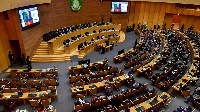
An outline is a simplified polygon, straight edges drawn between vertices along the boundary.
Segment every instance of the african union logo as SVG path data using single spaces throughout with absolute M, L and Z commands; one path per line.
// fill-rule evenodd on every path
M 72 10 L 72 11 L 77 12 L 79 11 L 82 5 L 82 4 L 81 0 L 70 0 L 70 6 Z

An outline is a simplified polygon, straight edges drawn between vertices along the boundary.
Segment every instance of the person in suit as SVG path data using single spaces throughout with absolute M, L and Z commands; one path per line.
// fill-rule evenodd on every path
M 24 63 L 25 65 L 25 58 L 23 53 L 20 53 L 20 59 L 21 67 L 22 67 Z
M 12 52 L 10 50 L 9 52 L 9 58 L 12 66 L 13 63 L 14 65 L 14 56 Z
M 135 26 L 135 22 L 132 27 L 133 31 L 134 31 Z
M 184 23 L 181 27 L 181 32 L 183 32 L 184 28 Z
M 140 23 L 138 23 L 138 29 L 140 29 Z
M 154 29 L 156 29 L 156 23 L 154 26 Z
M 160 28 L 160 23 L 157 28 L 158 31 Z

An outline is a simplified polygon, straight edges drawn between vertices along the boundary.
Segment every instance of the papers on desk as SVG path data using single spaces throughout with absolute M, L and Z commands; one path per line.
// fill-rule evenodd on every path
M 11 97 L 11 95 L 4 96 L 6 97 L 6 99 L 12 98 Z

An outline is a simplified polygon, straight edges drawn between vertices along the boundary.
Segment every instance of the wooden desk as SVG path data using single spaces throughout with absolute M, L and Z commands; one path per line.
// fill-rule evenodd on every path
M 73 74 L 74 73 L 74 69 L 75 71 L 81 72 L 81 70 L 85 69 L 85 68 L 89 67 L 90 68 L 96 65 L 96 64 L 101 64 L 101 65 L 106 62 L 104 60 L 101 60 L 101 61 L 97 61 L 98 62 L 90 63 L 90 65 L 89 66 L 87 64 L 83 64 L 83 65 L 69 66 L 68 69 L 69 70 L 69 74 Z M 95 65 L 94 63 L 96 63 Z M 72 67 L 75 67 L 75 68 Z M 107 62 L 106 63 L 107 63 Z
M 170 90 L 170 94 L 175 93 L 173 92 L 179 93 L 180 89 L 180 85 L 181 83 L 183 87 L 184 86 L 192 79 L 189 77 L 188 76 L 190 72 L 192 76 L 193 75 L 195 74 L 191 71 L 196 70 L 194 71 L 198 70 L 193 66 L 195 65 L 192 65 L 187 73 L 180 79 L 179 80 L 179 81 L 172 86 Z M 185 81 L 182 80 L 187 80 Z
M 77 31 L 66 34 L 61 37 L 57 37 L 48 41 L 49 54 L 54 54 L 55 50 L 62 46 L 63 46 L 63 41 L 67 39 L 70 39 L 71 41 L 71 37 L 76 36 L 82 34 L 80 35 L 85 35 L 86 32 L 89 32 L 91 35 L 95 29 L 97 32 L 101 29 L 104 30 L 102 29 L 107 29 L 107 30 L 111 28 L 115 28 L 116 31 L 120 31 L 121 29 L 121 24 L 115 25 L 111 24 L 109 25 L 97 26 L 89 28 L 78 30 Z
M 17 100 L 25 102 L 23 103 L 26 104 L 26 101 L 33 99 L 40 99 L 41 98 L 40 95 L 44 93 L 48 93 L 48 91 L 41 91 L 39 92 L 33 93 L 38 95 L 34 97 L 30 97 L 27 95 L 31 94 L 29 92 L 25 93 L 23 93 L 22 97 L 16 98 L 6 98 L 6 96 L 15 95 L 14 93 L 5 93 L 1 94 L 3 95 L 2 99 L 1 97 L 0 100 Z M 58 96 L 57 95 L 57 91 L 56 89 L 56 94 L 54 95 L 50 95 L 51 98 L 57 98 Z
M 139 104 L 138 106 L 134 106 L 128 109 L 130 109 L 130 112 L 137 112 L 136 108 L 137 109 L 139 107 L 144 107 L 145 109 L 141 111 L 145 112 L 143 111 L 149 111 L 150 108 L 155 107 L 155 106 L 160 104 L 163 103 L 167 102 L 167 101 L 170 97 L 170 95 L 165 92 L 164 92 L 160 95 L 158 95 L 144 102 Z M 157 96 L 158 103 L 157 103 L 153 105 L 149 104 L 149 103 L 155 99 Z M 164 99 L 161 98 L 161 95 L 165 95 L 168 96 Z
M 110 31 L 98 33 L 92 34 L 88 36 L 82 37 L 78 40 L 76 40 L 72 42 L 70 42 L 68 47 L 67 47 L 63 45 L 65 49 L 65 53 L 68 54 L 72 53 L 74 50 L 78 49 L 78 45 L 86 41 L 86 40 L 90 42 L 93 37 L 96 41 L 97 40 L 97 36 L 101 37 L 103 34 L 105 37 L 109 37 L 108 36 L 110 33 L 111 35 L 115 33 L 117 35 L 119 35 L 119 31 L 115 31 L 117 30 L 113 31 Z M 118 40 L 119 42 L 119 39 Z
M 94 42 L 87 46 L 79 50 L 79 59 L 81 55 L 81 58 L 83 58 L 88 54 L 95 50 L 96 49 L 96 45 L 105 43 L 106 40 L 107 42 L 108 38 L 104 38 L 104 39 L 94 41 Z M 120 37 L 111 37 L 109 40 L 109 42 L 114 42 L 115 43 L 116 38 L 118 41 Z
M 34 73 L 39 72 L 43 74 L 45 76 L 48 74 L 53 73 L 57 75 L 58 75 L 58 71 L 56 68 L 55 71 L 49 71 L 50 69 L 54 69 L 52 68 L 48 68 L 46 69 L 31 69 L 31 71 L 26 71 L 27 69 L 9 69 L 5 72 L 8 73 L 12 73 L 10 72 L 14 71 L 18 74 L 23 73 L 27 74 L 31 74 L 34 79 Z M 25 72 L 23 71 L 25 70 Z
M 95 85 L 97 89 L 104 87 L 105 87 L 110 84 L 112 84 L 112 85 L 120 81 L 120 82 L 123 81 L 124 81 L 130 78 L 130 76 L 129 78 L 127 74 L 125 75 L 113 78 L 113 81 L 114 82 L 107 81 L 105 80 L 101 82 L 94 83 L 91 85 Z M 80 90 L 78 89 L 79 87 L 73 87 L 71 88 L 72 94 L 72 96 L 75 96 L 79 93 L 83 93 L 84 91 L 87 95 L 87 91 L 91 89 L 91 87 L 90 89 L 91 84 L 89 85 L 84 85 L 80 87 L 82 88 L 84 89 Z M 121 79 L 118 81 L 114 81 L 116 79 Z M 109 84 L 106 84 L 107 83 Z

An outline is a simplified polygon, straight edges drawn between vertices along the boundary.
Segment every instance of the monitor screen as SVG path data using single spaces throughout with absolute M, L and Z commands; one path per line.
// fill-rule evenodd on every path
M 22 26 L 22 30 L 24 30 L 39 24 L 40 22 L 39 20 L 38 9 L 36 5 L 32 6 L 29 6 L 21 8 L 18 9 L 19 16 L 21 25 Z
M 111 14 L 112 13 L 127 13 L 128 7 L 128 2 L 112 2 Z

